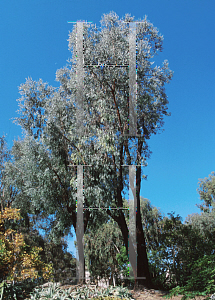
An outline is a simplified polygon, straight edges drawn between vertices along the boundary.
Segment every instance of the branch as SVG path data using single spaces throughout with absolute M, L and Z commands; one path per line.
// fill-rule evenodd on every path
M 114 219 L 114 222 L 115 220 L 118 224 L 120 219 L 120 218 L 121 217 L 117 216 L 111 214 L 110 210 L 107 209 L 107 213 L 110 217 Z
M 115 97 L 114 90 L 111 90 L 113 97 L 114 101 L 117 111 L 118 118 L 119 122 L 120 128 L 121 133 L 123 133 L 121 121 L 119 110 L 117 105 Z
M 68 202 L 69 204 L 69 200 L 66 187 L 65 186 L 62 182 L 58 174 L 55 169 L 54 169 L 49 161 L 46 162 L 48 163 L 50 170 L 52 170 L 54 172 L 57 177 L 59 182 L 63 189 L 63 193 L 65 198 L 64 197 L 65 201 L 66 203 L 67 201 L 67 208 L 68 212 L 71 212 L 70 208 Z
M 58 174 L 54 168 L 52 166 L 49 161 L 46 162 L 48 163 L 50 170 L 52 170 L 54 172 L 57 177 L 59 182 L 61 186 L 65 189 L 65 187 L 62 182 Z
M 77 149 L 81 156 L 82 157 L 82 161 L 83 161 L 85 165 L 87 164 L 84 159 L 82 155 L 81 154 L 81 152 L 79 148 L 70 140 L 65 136 L 64 135 L 61 130 L 62 129 L 58 129 L 60 128 L 55 124 L 55 128 L 56 126 L 57 128 L 61 134 L 63 138 L 65 138 L 73 147 Z
M 114 167 L 114 171 L 116 175 L 116 165 L 115 158 L 114 154 L 112 154 L 112 158 Z M 116 181 L 115 180 L 117 180 L 115 176 L 114 177 L 114 181 L 115 181 L 114 184 L 114 188 L 115 192 L 117 189 L 117 185 L 115 183 Z M 116 193 L 115 196 L 116 198 Z
M 128 161 L 129 166 L 131 163 L 131 157 L 128 146 L 128 141 L 126 140 L 124 141 L 125 145 L 125 149 Z
M 114 103 L 116 107 L 117 111 L 118 118 L 119 122 L 120 128 L 121 133 L 123 133 L 121 121 L 119 110 L 117 105 L 114 92 L 115 92 L 115 79 L 114 82 L 113 88 L 106 82 L 105 82 L 109 87 L 113 96 Z M 104 82 L 103 82 L 98 78 L 97 74 L 96 74 L 92 71 L 91 71 L 94 76 L 96 76 L 97 80 L 99 81 L 102 86 Z M 108 91 L 107 88 L 106 91 Z
M 119 249 L 117 247 L 114 243 L 113 241 L 112 241 L 115 247 L 118 252 L 119 253 L 120 253 Z
M 99 79 L 97 75 L 97 74 L 92 71 L 91 71 L 93 75 L 93 77 L 96 77 L 99 82 L 102 86 L 103 88 L 103 84 L 104 82 Z M 106 82 L 104 83 L 112 90 L 111 86 Z M 107 88 L 105 88 L 107 92 L 108 92 Z

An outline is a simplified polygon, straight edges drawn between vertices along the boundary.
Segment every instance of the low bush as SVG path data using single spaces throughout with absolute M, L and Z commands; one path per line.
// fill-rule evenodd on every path
M 213 254 L 211 255 L 205 255 L 201 258 L 196 261 L 192 266 L 190 266 L 191 270 L 191 274 L 185 286 L 182 287 L 178 286 L 170 290 L 169 294 L 164 297 L 169 298 L 178 294 L 183 295 L 183 296 L 181 300 L 192 299 L 196 297 L 197 296 L 207 296 L 206 299 L 209 299 L 209 295 L 215 293 L 215 255 Z
M 40 261 L 39 252 L 43 250 L 42 248 L 38 247 L 33 247 L 32 249 L 28 249 L 29 247 L 24 241 L 22 234 L 20 234 L 9 228 L 6 231 L 5 221 L 12 220 L 16 222 L 21 219 L 18 209 L 6 208 L 1 212 L 0 217 L 0 269 L 1 295 L 1 299 L 10 299 L 8 295 L 17 294 L 19 289 L 22 289 L 18 283 L 25 283 L 28 279 L 32 281 L 41 277 L 47 280 L 51 278 L 53 279 L 53 269 L 51 264 L 46 264 Z M 6 281 L 12 281 L 14 284 L 7 284 Z

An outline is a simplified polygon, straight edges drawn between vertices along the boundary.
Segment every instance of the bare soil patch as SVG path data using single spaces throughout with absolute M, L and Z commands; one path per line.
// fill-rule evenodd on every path
M 152 300 L 173 300 L 182 300 L 180 299 L 184 296 L 182 295 L 173 296 L 172 298 L 163 298 L 164 296 L 168 294 L 168 292 L 158 290 L 150 289 L 144 289 L 146 288 L 142 289 L 130 290 L 131 293 L 134 299 L 139 300 L 145 300 L 143 299 Z M 206 296 L 197 296 L 196 295 L 195 300 L 202 300 L 206 299 Z

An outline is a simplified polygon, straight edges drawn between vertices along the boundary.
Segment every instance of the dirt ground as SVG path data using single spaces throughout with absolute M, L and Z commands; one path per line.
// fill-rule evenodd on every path
M 168 292 L 161 291 L 159 290 L 155 290 L 151 289 L 151 290 L 142 289 L 138 289 L 136 290 L 130 290 L 131 294 L 133 295 L 134 299 L 139 300 L 147 299 L 148 300 L 169 300 L 182 300 L 180 299 L 184 296 L 182 295 L 174 296 L 171 298 L 163 298 Z M 195 300 L 203 300 L 207 297 L 205 296 L 197 296 L 196 295 Z

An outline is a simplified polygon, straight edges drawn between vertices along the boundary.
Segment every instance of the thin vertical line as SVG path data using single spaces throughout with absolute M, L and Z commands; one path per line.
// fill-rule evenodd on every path
M 136 186 L 134 186 L 136 171 L 136 166 L 133 165 L 129 165 L 129 263 L 130 261 L 129 268 L 129 276 L 132 277 L 134 276 L 136 279 L 137 273 L 137 257 L 136 232 L 136 211 L 137 207 L 136 190 Z M 132 202 L 132 191 L 133 195 L 134 199 Z M 136 267 L 134 268 L 136 269 L 131 268 L 131 265 Z M 131 213 L 132 209 L 133 211 L 132 215 Z M 133 190 L 133 186 L 134 188 L 134 193 Z
M 136 23 L 129 23 L 129 135 L 134 136 L 137 134 L 137 126 L 136 107 L 136 95 L 137 91 L 136 82 Z
M 77 106 L 76 113 L 76 129 L 77 133 L 80 137 L 84 135 L 84 124 L 83 99 L 83 91 L 84 83 L 83 81 L 84 77 L 83 64 L 84 66 L 83 57 L 84 59 L 83 52 L 83 22 L 77 22 L 76 44 L 76 56 L 77 66 L 76 73 L 77 83 L 76 102 Z
M 83 105 L 83 73 L 84 75 L 83 68 L 84 63 L 83 60 L 83 22 L 77 22 L 76 48 L 77 50 L 77 68 L 76 72 L 77 80 L 77 92 L 76 97 L 77 103 L 76 101 L 77 106 L 76 113 L 76 130 L 79 137 L 83 136 L 84 132 L 84 127 L 83 120 L 84 122 Z M 76 256 L 76 278 L 78 274 L 78 279 L 83 279 L 85 274 L 84 273 L 84 260 L 83 237 L 84 233 L 83 214 L 83 165 L 79 165 L 77 168 L 77 175 L 78 179 L 77 186 L 77 214 L 76 235 L 78 247 L 78 258 L 78 260 Z M 79 256 L 80 253 L 80 258 Z
M 83 193 L 83 165 L 78 165 L 77 168 L 77 216 L 76 229 L 76 233 L 77 243 L 78 247 L 76 251 L 76 278 L 77 276 L 79 280 L 84 278 L 84 260 L 83 239 L 84 235 L 83 216 L 83 204 L 84 200 Z M 80 253 L 80 258 L 79 256 Z

